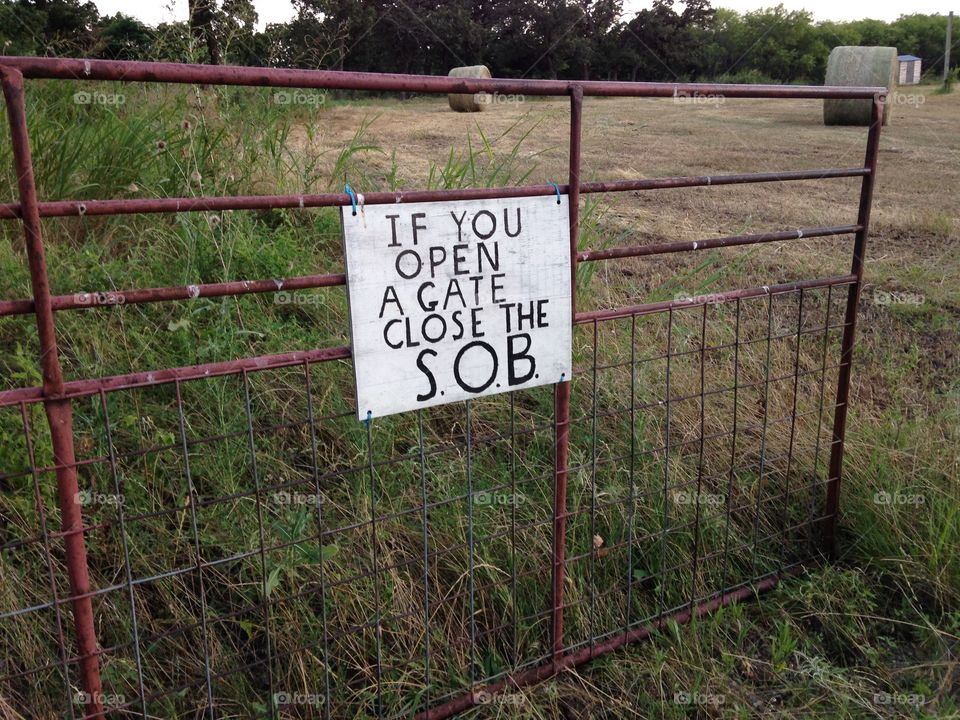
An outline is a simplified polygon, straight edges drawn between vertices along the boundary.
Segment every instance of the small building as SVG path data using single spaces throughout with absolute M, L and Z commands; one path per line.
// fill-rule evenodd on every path
M 921 58 L 909 54 L 898 56 L 898 85 L 912 85 L 920 83 L 921 69 Z

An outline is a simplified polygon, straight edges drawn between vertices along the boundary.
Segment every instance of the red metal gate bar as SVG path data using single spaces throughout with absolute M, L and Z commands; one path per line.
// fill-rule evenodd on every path
M 342 286 L 346 284 L 346 276 L 341 273 L 262 280 L 245 280 L 195 285 L 124 290 L 104 290 L 52 296 L 51 305 L 54 311 L 88 309 L 104 306 L 138 304 L 167 301 L 190 300 L 202 297 L 217 297 Z M 577 252 L 577 262 L 602 260 L 711 249 L 857 233 L 861 228 L 860 224 L 843 226 L 806 228 L 788 231 L 710 238 L 699 240 Z M 30 314 L 34 309 L 33 301 L 28 299 L 0 301 L 0 316 Z
M 563 599 L 566 565 L 564 560 L 566 549 L 567 488 L 570 420 L 570 403 L 571 381 L 562 377 L 555 387 L 555 472 L 553 517 L 554 527 L 553 539 L 552 629 L 551 635 L 552 649 L 552 664 L 555 670 L 564 652 L 563 633 Z M 571 273 L 571 315 L 576 316 L 577 257 L 579 233 L 579 202 L 583 91 L 575 86 L 570 94 L 569 165 L 568 201 Z
M 817 563 L 810 562 L 788 567 L 754 583 L 749 583 L 738 589 L 721 593 L 690 608 L 669 613 L 649 624 L 625 633 L 621 631 L 605 642 L 584 647 L 574 652 L 565 654 L 556 667 L 552 664 L 533 667 L 510 676 L 504 681 L 490 685 L 416 715 L 414 720 L 443 720 L 478 704 L 477 697 L 481 690 L 491 696 L 541 682 L 563 670 L 576 667 L 628 644 L 647 638 L 664 629 L 671 623 L 684 624 L 693 618 L 700 618 L 718 609 L 774 589 L 783 580 L 803 574 L 813 568 Z
M 70 217 L 181 212 L 216 212 L 230 210 L 253 210 L 296 209 L 351 206 L 350 196 L 342 193 L 230 196 L 199 196 L 195 197 L 103 199 L 45 201 L 39 203 L 40 217 Z M 775 182 L 861 177 L 870 173 L 869 168 L 832 168 L 707 176 L 679 176 L 647 179 L 580 183 L 580 194 L 604 193 Z M 512 187 L 398 191 L 364 193 L 365 205 L 421 202 L 545 196 L 555 194 L 557 189 L 552 185 L 529 185 Z M 0 207 L 0 219 L 15 219 L 20 217 L 19 203 L 2 203 Z M 560 193 L 569 193 L 569 184 L 559 184 Z
M 722 96 L 732 98 L 791 98 L 795 99 L 854 98 L 868 99 L 887 92 L 883 87 L 850 86 L 846 87 L 824 86 L 594 81 L 459 78 L 434 76 L 230 66 L 218 66 L 154 62 L 59 58 L 21 57 L 3 57 L 3 64 L 20 69 L 25 78 L 90 80 L 283 87 L 393 92 L 452 93 L 512 93 L 543 96 L 568 96 L 578 86 L 584 96 L 624 97 Z
M 826 501 L 826 519 L 823 530 L 823 550 L 828 557 L 834 557 L 836 552 L 835 536 L 839 510 L 839 501 L 846 425 L 856 324 L 864 270 L 864 263 L 878 159 L 883 110 L 883 102 L 878 98 L 874 98 L 864 164 L 871 172 L 863 177 L 858 214 L 858 223 L 861 227 L 855 238 L 851 272 L 855 277 L 855 282 L 849 286 L 845 314 L 845 323 L 841 351 L 841 366 L 838 377 L 837 398 L 832 438 Z
M 63 398 L 64 380 L 60 365 L 42 235 L 26 118 L 23 78 L 20 71 L 0 64 L 0 79 L 6 103 L 14 162 L 22 211 L 22 219 L 35 308 L 43 383 L 42 392 L 55 463 L 58 501 L 62 518 L 62 529 L 72 601 L 73 618 L 80 663 L 81 684 L 85 692 L 87 713 L 99 718 L 102 710 L 99 666 L 91 598 L 85 595 L 91 591 L 84 536 L 73 436 L 72 406 L 70 400 Z

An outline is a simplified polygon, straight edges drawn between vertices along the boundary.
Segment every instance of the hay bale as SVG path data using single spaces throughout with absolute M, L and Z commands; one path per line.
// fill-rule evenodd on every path
M 488 109 L 491 105 L 491 96 L 486 93 L 468 94 L 448 94 L 448 101 L 451 109 L 457 112 L 478 112 Z M 473 66 L 457 67 L 449 71 L 448 76 L 453 77 L 478 78 L 491 78 L 492 76 L 488 68 L 484 65 L 477 65 Z
M 825 85 L 832 86 L 884 86 L 890 91 L 895 87 L 897 76 L 897 49 L 892 47 L 837 46 L 833 49 L 828 57 Z M 872 99 L 825 99 L 823 107 L 824 125 L 853 125 L 866 126 L 870 124 Z M 883 113 L 883 125 L 888 125 L 890 105 L 885 103 Z

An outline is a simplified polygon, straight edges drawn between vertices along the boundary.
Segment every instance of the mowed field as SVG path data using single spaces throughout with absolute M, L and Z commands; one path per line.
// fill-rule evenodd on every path
M 139 717 L 142 692 L 149 717 L 204 717 L 209 690 L 218 717 L 371 717 L 382 702 L 391 717 L 408 717 L 430 700 L 454 698 L 478 678 L 498 677 L 547 653 L 553 402 L 550 388 L 472 403 L 472 415 L 459 405 L 373 423 L 370 434 L 354 420 L 350 363 L 315 364 L 308 387 L 299 367 L 184 384 L 182 401 L 170 386 L 122 391 L 74 403 L 81 488 L 106 499 L 119 490 L 126 524 L 120 528 L 115 502 L 85 508 L 105 690 Z M 766 595 L 662 632 L 539 685 L 512 690 L 465 713 L 476 718 L 960 717 L 960 367 L 960 94 L 901 88 L 882 137 L 851 390 L 837 560 L 784 583 Z M 576 331 L 571 446 L 568 643 L 579 648 L 667 610 L 809 557 L 817 542 L 836 374 L 820 356 L 839 357 L 839 332 L 815 332 L 842 317 L 846 289 L 777 299 L 718 305 L 637 320 L 632 350 L 630 321 Z M 455 114 L 442 97 L 337 99 L 305 93 L 302 102 L 277 102 L 273 93 L 247 90 L 130 88 L 119 107 L 76 106 L 71 87 L 36 84 L 28 97 L 40 199 L 340 191 L 345 182 L 362 191 L 568 182 L 568 102 L 512 96 L 485 113 Z M 54 219 L 44 223 L 53 292 L 68 293 L 341 272 L 344 265 L 336 211 L 293 211 Z M 861 166 L 867 128 L 825 128 L 817 100 L 584 99 L 582 180 L 591 181 Z M 350 336 L 342 289 L 301 293 L 94 309 L 56 314 L 66 374 L 75 379 L 346 344 Z M 860 181 L 842 179 L 583 196 L 581 250 L 856 223 Z M 599 309 L 849 273 L 853 238 L 842 236 L 584 264 L 579 272 L 579 310 Z M 46 436 L 36 429 L 37 461 L 25 441 L 20 407 L 0 408 L 1 611 L 39 607 L 50 598 L 45 552 L 38 542 L 31 465 L 52 527 L 59 521 Z M 52 613 L 32 610 L 3 620 L 0 716 L 67 717 L 59 658 Z M 0 319 L 0 390 L 39 384 L 32 317 Z M 30 285 L 17 224 L 6 223 L 0 253 L 0 298 L 27 297 Z M 670 398 L 743 383 L 740 398 L 725 391 L 705 405 L 675 402 L 671 419 L 655 406 L 664 396 L 664 350 L 675 353 Z M 695 489 L 722 500 L 729 511 L 703 514 L 676 498 Z M 477 508 L 464 482 L 481 491 L 510 493 L 514 506 Z M 309 706 L 276 706 L 276 692 L 325 695 Z M 740 410 L 741 446 L 729 443 L 732 417 Z M 15 178 L 5 169 L 3 196 L 15 198 Z M 2 167 L 10 168 L 9 142 L 1 138 Z M 42 429 L 42 410 L 29 407 L 30 423 Z M 51 571 L 65 579 L 59 548 Z M 750 339 L 736 358 L 728 344 Z M 383 653 L 383 696 L 375 690 Z M 643 407 L 632 421 L 623 404 Z M 384 615 L 382 635 L 369 624 Z M 371 508 L 383 521 L 369 528 Z

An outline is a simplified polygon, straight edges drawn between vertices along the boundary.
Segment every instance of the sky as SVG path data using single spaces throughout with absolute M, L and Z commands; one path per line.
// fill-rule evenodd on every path
M 714 0 L 713 7 L 723 7 L 745 12 L 782 3 L 789 10 L 806 9 L 813 13 L 815 20 L 850 20 L 870 18 L 890 21 L 905 13 L 946 13 L 950 10 L 960 10 L 960 0 L 921 0 L 915 3 L 895 2 L 891 0 Z M 118 11 L 133 16 L 148 24 L 154 25 L 163 21 L 185 20 L 187 16 L 187 0 L 168 0 L 164 5 L 156 0 L 94 0 L 102 15 L 112 15 Z M 258 25 L 261 29 L 270 23 L 285 22 L 293 16 L 293 6 L 289 0 L 253 0 L 259 16 Z M 649 0 L 624 0 L 624 9 L 628 14 L 650 6 Z

